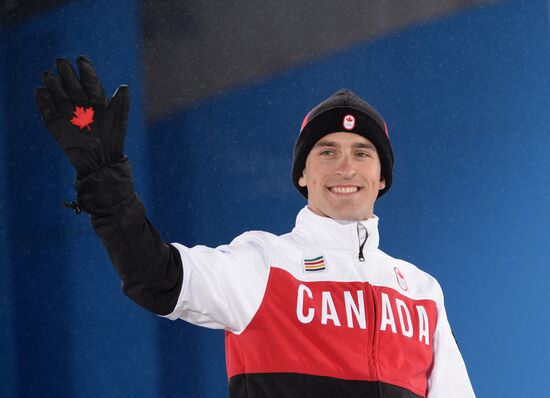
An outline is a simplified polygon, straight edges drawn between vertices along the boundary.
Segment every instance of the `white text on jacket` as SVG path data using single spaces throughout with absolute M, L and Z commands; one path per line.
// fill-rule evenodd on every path
M 423 305 L 414 305 L 417 315 L 417 322 L 414 326 L 410 310 L 404 301 L 396 297 L 392 299 L 387 293 L 380 293 L 381 317 L 379 324 L 379 330 L 383 332 L 390 331 L 395 334 L 399 333 L 407 338 L 416 338 L 428 345 L 430 344 L 429 331 L 429 322 L 427 312 Z M 320 321 L 322 325 L 327 325 L 330 320 L 334 326 L 342 327 L 340 319 L 344 314 L 348 329 L 358 327 L 362 329 L 367 329 L 364 294 L 363 290 L 356 290 L 355 295 L 350 291 L 343 291 L 344 301 L 344 308 L 336 308 L 331 291 L 321 291 L 321 316 Z M 307 285 L 300 284 L 298 288 L 297 297 L 296 315 L 300 322 L 306 324 L 313 322 L 316 318 L 315 308 L 305 305 L 304 300 L 306 295 L 312 300 L 319 300 L 319 297 L 314 297 L 313 293 Z

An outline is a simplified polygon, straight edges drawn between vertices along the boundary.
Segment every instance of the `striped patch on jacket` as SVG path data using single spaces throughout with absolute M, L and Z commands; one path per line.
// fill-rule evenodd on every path
M 304 270 L 308 272 L 321 271 L 326 269 L 324 258 L 322 255 L 321 256 L 309 259 L 304 259 Z

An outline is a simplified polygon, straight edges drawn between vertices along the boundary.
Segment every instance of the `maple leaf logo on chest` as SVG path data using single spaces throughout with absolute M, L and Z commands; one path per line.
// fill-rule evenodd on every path
M 87 127 L 90 132 L 91 130 L 89 124 L 93 123 L 94 111 L 92 107 L 88 108 L 81 107 L 77 106 L 74 112 L 74 117 L 70 120 L 72 124 L 77 126 L 81 128 Z

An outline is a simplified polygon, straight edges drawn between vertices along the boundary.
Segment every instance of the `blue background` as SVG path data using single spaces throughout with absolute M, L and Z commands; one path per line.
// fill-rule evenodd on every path
M 216 246 L 251 228 L 284 233 L 293 227 L 295 215 L 305 203 L 290 182 L 291 150 L 303 117 L 311 107 L 341 87 L 349 87 L 373 104 L 387 120 L 396 159 L 393 188 L 377 203 L 376 212 L 380 217 L 381 248 L 393 256 L 411 261 L 436 277 L 444 288 L 448 313 L 478 397 L 543 396 L 547 389 L 545 379 L 550 372 L 548 281 L 550 277 L 547 228 L 550 223 L 550 122 L 549 101 L 550 30 L 546 0 L 500 2 L 404 29 L 330 54 L 273 76 L 195 104 L 154 123 L 145 123 L 140 62 L 140 15 L 137 1 L 78 1 L 39 15 L 16 27 L 0 31 L 0 181 L 0 299 L 0 382 L 3 396 L 80 397 L 104 396 L 215 397 L 227 395 L 223 333 L 163 319 L 144 311 L 121 294 L 117 276 L 85 215 L 76 217 L 58 205 L 73 198 L 73 170 L 41 123 L 32 95 L 43 71 L 52 68 L 56 57 L 86 54 L 92 58 L 107 90 L 113 92 L 120 83 L 129 84 L 133 101 L 126 151 L 134 166 L 137 187 L 152 220 L 167 241 Z

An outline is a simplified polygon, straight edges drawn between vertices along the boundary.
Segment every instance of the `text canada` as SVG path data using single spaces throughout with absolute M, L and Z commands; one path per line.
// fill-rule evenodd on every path
M 315 297 L 311 289 L 303 284 L 299 284 L 297 295 L 296 316 L 301 323 L 308 324 L 319 318 L 315 308 L 311 303 L 321 299 L 320 324 L 325 325 L 331 324 L 337 327 L 342 327 L 341 319 L 344 319 L 347 327 L 352 328 L 358 327 L 362 329 L 367 329 L 367 319 L 365 309 L 364 290 L 350 291 L 343 291 L 344 308 L 337 308 L 333 296 L 333 291 L 321 291 L 320 297 Z M 411 308 L 404 301 L 397 297 L 391 298 L 387 293 L 381 292 L 380 299 L 381 315 L 377 327 L 382 332 L 398 333 L 408 338 L 414 338 L 430 346 L 428 314 L 424 306 L 412 303 Z M 416 316 L 411 315 L 414 310 Z

